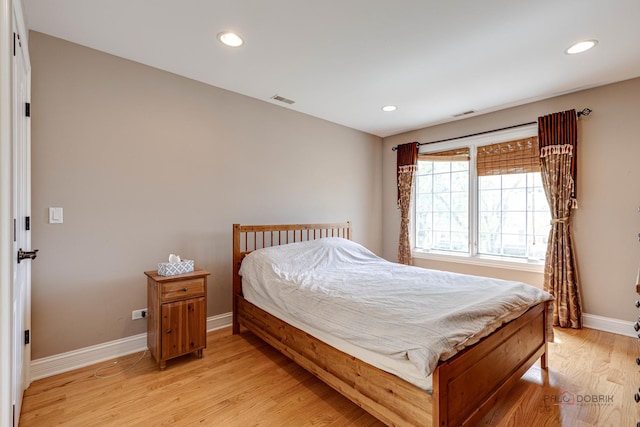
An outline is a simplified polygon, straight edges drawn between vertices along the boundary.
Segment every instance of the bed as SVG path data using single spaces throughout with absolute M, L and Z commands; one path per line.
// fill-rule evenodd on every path
M 351 223 L 325 224 L 253 225 L 233 224 L 233 333 L 237 334 L 243 326 L 361 407 L 388 425 L 452 426 L 476 424 L 528 369 L 540 358 L 543 369 L 547 367 L 547 344 L 551 333 L 547 302 L 539 302 L 472 345 L 466 347 L 445 360 L 438 361 L 431 373 L 429 389 L 371 361 L 326 339 L 322 334 L 309 332 L 284 316 L 273 310 L 268 311 L 249 301 L 244 294 L 240 269 L 244 258 L 255 250 L 288 244 L 333 238 L 351 240 Z

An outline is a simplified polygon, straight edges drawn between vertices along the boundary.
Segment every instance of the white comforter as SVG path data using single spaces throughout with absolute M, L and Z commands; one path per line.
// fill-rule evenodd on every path
M 337 336 L 363 348 L 395 358 L 408 359 L 426 376 L 433 371 L 439 360 L 445 360 L 461 349 L 476 342 L 503 324 L 517 317 L 530 307 L 540 302 L 552 299 L 551 295 L 535 287 L 521 283 L 439 271 L 402 265 L 386 261 L 355 242 L 339 238 L 325 238 L 256 250 L 245 257 L 240 270 L 243 281 L 243 292 L 248 301 L 255 299 L 266 301 L 300 321 Z

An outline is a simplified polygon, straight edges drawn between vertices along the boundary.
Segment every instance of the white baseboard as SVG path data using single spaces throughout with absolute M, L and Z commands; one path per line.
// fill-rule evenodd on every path
M 209 332 L 227 327 L 232 326 L 232 312 L 222 314 L 218 315 L 207 318 L 207 331 Z
M 30 367 L 31 381 L 33 381 L 112 359 L 141 351 L 147 350 L 147 334 L 144 333 L 136 335 L 56 355 L 34 360 L 31 363 Z M 232 320 L 232 313 L 227 313 L 207 318 L 207 331 L 211 331 L 231 326 Z
M 31 380 L 33 381 L 119 357 L 145 350 L 147 346 L 147 333 L 137 335 L 117 340 L 32 361 L 30 366 Z M 637 336 L 633 328 L 633 322 L 626 321 L 589 314 L 583 314 L 583 323 L 584 327 L 618 334 L 633 337 Z M 207 332 L 231 326 L 232 320 L 232 312 L 210 317 L 207 320 Z
M 625 321 L 591 314 L 583 314 L 582 318 L 584 327 L 603 331 L 636 338 L 638 336 L 633 327 L 634 322 Z

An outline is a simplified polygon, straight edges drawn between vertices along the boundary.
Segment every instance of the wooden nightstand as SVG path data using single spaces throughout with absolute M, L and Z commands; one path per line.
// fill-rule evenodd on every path
M 202 357 L 202 352 L 206 345 L 206 325 L 207 277 L 210 273 L 200 268 L 191 273 L 172 276 L 159 276 L 156 271 L 148 271 L 144 273 L 147 277 L 148 311 L 148 347 L 152 355 L 157 362 L 161 370 L 166 369 L 166 360 L 194 352 L 198 357 Z

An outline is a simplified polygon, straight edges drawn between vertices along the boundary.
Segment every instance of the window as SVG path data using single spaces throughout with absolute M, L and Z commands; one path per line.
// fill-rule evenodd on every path
M 540 262 L 545 256 L 551 216 L 541 180 L 537 136 L 530 136 L 513 140 L 514 132 L 508 134 L 469 140 L 458 140 L 448 146 L 422 147 L 418 161 L 414 220 L 415 248 L 420 252 L 465 255 L 471 257 Z
M 465 147 L 461 149 L 423 155 L 419 156 L 417 171 L 416 200 L 416 247 L 457 252 L 467 252 L 469 247 L 469 149 Z

